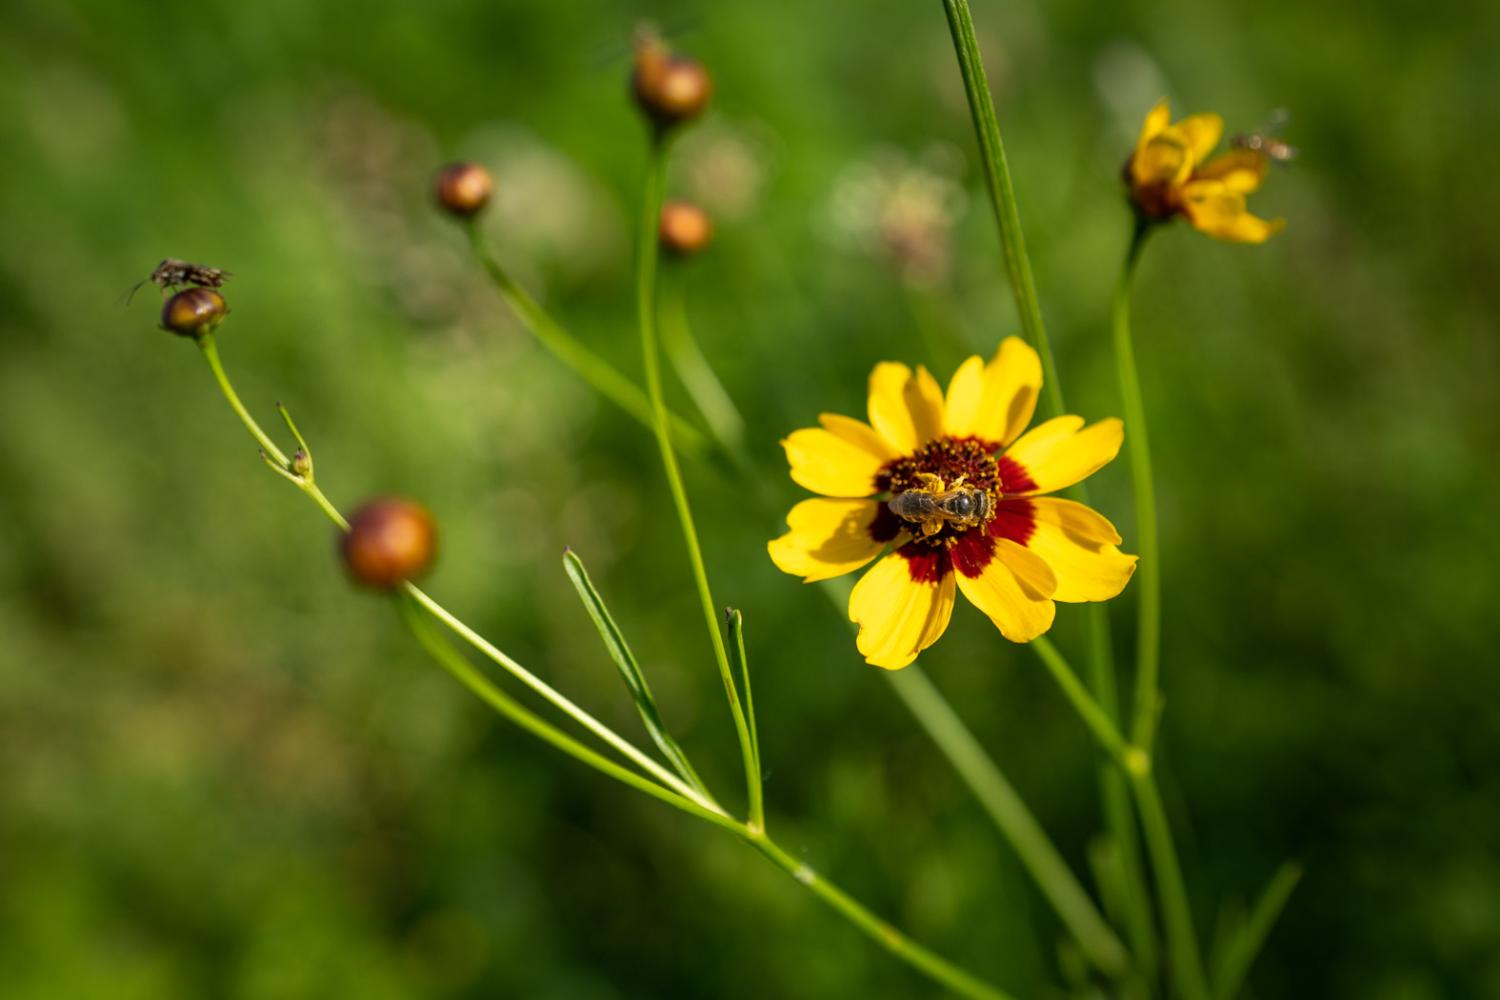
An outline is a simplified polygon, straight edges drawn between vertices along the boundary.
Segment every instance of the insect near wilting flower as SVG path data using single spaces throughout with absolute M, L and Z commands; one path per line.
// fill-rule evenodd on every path
M 1231 138 L 1230 144 L 1233 149 L 1262 153 L 1275 163 L 1287 164 L 1298 155 L 1298 150 L 1277 136 L 1290 120 L 1290 113 L 1283 107 L 1274 110 L 1263 125 L 1251 132 L 1237 134 Z
M 219 289 L 232 274 L 228 271 L 175 258 L 167 258 L 162 260 L 148 276 L 132 286 L 126 298 L 127 304 L 135 293 L 148 282 L 154 284 L 165 293 L 184 285 Z
M 796 430 L 783 443 L 795 482 L 823 496 L 797 503 L 786 518 L 790 530 L 767 546 L 777 568 L 811 582 L 843 575 L 881 557 L 855 586 L 849 601 L 849 617 L 860 625 L 857 647 L 869 663 L 889 669 L 903 668 L 944 633 L 960 590 L 1011 641 L 1030 642 L 1052 627 L 1055 603 L 1109 600 L 1123 589 L 1135 569 L 1136 557 L 1119 552 L 1120 535 L 1106 518 L 1081 503 L 1048 495 L 1085 479 L 1115 457 L 1123 440 L 1123 425 L 1113 417 L 1085 427 L 1081 416 L 1057 416 L 1023 434 L 1033 415 L 1043 377 L 1038 353 L 1017 337 L 1006 338 L 988 365 L 977 355 L 961 365 L 944 393 L 927 370 L 889 362 L 877 365 L 869 380 L 868 423 L 837 414 L 820 414 L 821 427 Z

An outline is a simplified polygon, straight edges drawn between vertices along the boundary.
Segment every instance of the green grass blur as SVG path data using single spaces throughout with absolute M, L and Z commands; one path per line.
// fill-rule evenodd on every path
M 506 650 L 633 738 L 640 725 L 560 566 L 564 544 L 579 551 L 645 665 L 667 718 L 712 785 L 737 804 L 738 758 L 652 441 L 541 351 L 511 318 L 426 196 L 434 166 L 457 155 L 489 164 L 500 189 L 486 228 L 505 262 L 581 339 L 638 377 L 629 251 L 643 144 L 623 87 L 631 25 L 654 17 L 715 72 L 715 110 L 681 149 L 671 186 L 710 205 L 717 244 L 681 274 L 696 335 L 745 413 L 754 460 L 778 509 L 797 500 L 776 441 L 824 409 L 860 414 L 867 370 L 882 358 L 927 363 L 941 374 L 1017 329 L 940 3 L 760 3 L 116 3 L 13 0 L 0 15 L 0 996 L 22 998 L 911 997 L 937 993 L 731 839 L 632 793 L 508 728 L 427 662 L 383 601 L 346 586 L 321 514 L 262 466 L 189 345 L 156 330 L 156 293 L 122 294 L 169 254 L 231 269 L 221 351 L 246 400 L 270 428 L 282 399 L 314 445 L 320 483 L 345 508 L 377 492 L 418 496 L 440 516 L 446 554 L 429 588 Z M 1162 94 L 1246 130 L 1283 105 L 1300 155 L 1252 203 L 1290 223 L 1267 247 L 1222 246 L 1177 225 L 1153 240 L 1140 271 L 1135 322 L 1156 452 L 1166 577 L 1164 783 L 1204 939 L 1225 902 L 1252 895 L 1288 856 L 1308 871 L 1250 980 L 1256 996 L 1416 1000 L 1500 995 L 1500 750 L 1496 564 L 1500 94 L 1495 5 L 978 3 L 976 12 L 1070 408 L 1093 419 L 1118 412 L 1105 310 L 1129 225 L 1117 178 L 1143 112 Z M 985 817 L 817 592 L 774 570 L 763 546 L 781 528 L 741 486 L 702 465 L 687 469 L 718 598 L 745 610 L 772 826 L 786 845 L 923 941 L 1025 997 L 1062 996 L 1075 964 L 1050 913 Z M 925 663 L 1079 869 L 1098 822 L 1090 743 L 1036 662 L 964 605 Z M 939 237 L 894 263 L 872 239 L 871 216 L 893 169 L 915 170 L 917 232 Z M 1124 459 L 1095 477 L 1095 503 L 1133 537 Z M 1056 639 L 1081 657 L 1078 610 L 1063 608 Z M 1118 647 L 1131 644 L 1133 593 L 1113 605 Z

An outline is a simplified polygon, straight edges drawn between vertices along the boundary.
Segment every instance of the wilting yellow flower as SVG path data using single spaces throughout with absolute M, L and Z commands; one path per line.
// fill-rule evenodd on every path
M 1248 213 L 1245 197 L 1260 187 L 1271 159 L 1260 150 L 1234 149 L 1207 160 L 1222 136 L 1223 122 L 1218 114 L 1195 114 L 1171 124 L 1168 102 L 1162 99 L 1147 116 L 1125 174 L 1132 201 L 1143 217 L 1160 222 L 1180 213 L 1197 229 L 1220 240 L 1250 243 L 1262 243 L 1284 226 L 1284 220 L 1267 221 Z
M 1045 495 L 1078 483 L 1114 458 L 1122 444 L 1122 423 L 1113 417 L 1085 427 L 1081 416 L 1060 416 L 1022 433 L 1032 418 L 1043 377 L 1037 353 L 1017 337 L 1010 337 L 987 365 L 978 355 L 961 364 L 944 394 L 927 370 L 885 361 L 869 377 L 868 423 L 836 414 L 820 414 L 821 427 L 797 430 L 783 442 L 794 481 L 823 497 L 796 503 L 787 517 L 790 530 L 767 547 L 779 569 L 813 583 L 854 571 L 885 553 L 852 589 L 848 614 L 860 627 L 856 645 L 869 663 L 890 669 L 902 668 L 940 637 L 949 622 L 958 590 L 989 617 L 1007 639 L 1025 643 L 1048 631 L 1054 619 L 1055 602 L 1101 601 L 1117 596 L 1132 575 L 1137 557 L 1119 553 L 1120 537 L 1108 520 L 1081 503 Z M 927 496 L 954 491 L 943 515 L 911 520 L 895 511 L 927 506 Z

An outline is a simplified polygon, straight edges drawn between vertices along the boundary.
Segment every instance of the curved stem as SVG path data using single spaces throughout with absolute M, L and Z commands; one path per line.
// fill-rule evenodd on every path
M 745 838 L 750 845 L 816 895 L 842 916 L 893 955 L 961 995 L 986 1000 L 1008 1000 L 1009 995 L 990 985 L 910 939 L 891 925 L 878 917 L 836 885 L 762 835 L 750 835 Z
M 530 672 L 479 635 L 413 584 L 405 583 L 402 588 L 429 612 L 482 653 L 567 715 L 666 786 L 704 809 L 727 815 L 713 800 L 702 795 L 673 773 Z M 285 463 L 285 458 L 240 401 L 222 365 L 210 334 L 199 339 L 199 345 L 223 394 L 246 428 L 268 454 L 273 454 Z M 341 530 L 348 531 L 348 522 L 312 481 L 303 479 L 297 484 Z
M 656 297 L 659 227 L 666 158 L 666 138 L 654 132 L 650 141 L 637 251 L 637 299 L 639 324 L 648 395 L 651 405 L 652 425 L 681 528 L 699 598 L 739 742 L 748 792 L 760 782 L 754 746 L 731 668 L 691 509 L 668 429 L 668 414 L 664 399 L 658 350 Z
M 1137 223 L 1115 288 L 1112 305 L 1112 329 L 1135 503 L 1139 552 L 1137 660 L 1132 737 L 1138 745 L 1149 749 L 1153 741 L 1159 701 L 1158 689 L 1161 625 L 1161 568 L 1159 556 L 1158 527 L 1147 422 L 1129 324 L 1131 279 L 1150 227 Z
M 473 252 L 513 312 L 545 348 L 598 392 L 647 427 L 652 426 L 653 418 L 651 404 L 638 386 L 605 360 L 592 352 L 557 323 L 503 268 L 488 248 L 477 225 L 471 221 L 464 225 Z M 705 442 L 700 431 L 674 413 L 669 418 L 675 443 L 686 452 L 696 455 L 703 453 Z

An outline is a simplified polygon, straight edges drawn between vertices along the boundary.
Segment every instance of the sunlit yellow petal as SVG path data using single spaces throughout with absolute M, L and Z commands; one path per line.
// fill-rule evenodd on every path
M 1135 569 L 1137 557 L 1121 553 L 1117 547 L 1121 540 L 1113 525 L 1104 517 L 1085 505 L 1061 498 L 1037 497 L 1028 501 L 1035 530 L 1025 543 L 1026 548 L 1046 561 L 1056 576 L 1054 600 L 1066 602 L 1102 601 L 1115 597 L 1122 591 Z
M 1037 352 L 1020 338 L 1012 336 L 1002 342 L 995 356 L 985 368 L 983 398 L 973 433 L 985 439 L 1005 445 L 1016 439 L 1031 421 L 1042 382 L 1042 367 Z
M 956 573 L 958 587 L 966 597 L 988 616 L 1006 638 L 1016 642 L 1028 642 L 1050 629 L 1055 613 L 1055 606 L 1051 597 L 1057 582 L 1051 570 L 1042 558 L 1006 538 L 996 542 L 995 557 L 975 579 Z
M 868 663 L 888 669 L 898 669 L 911 663 L 921 651 L 937 640 L 946 628 L 952 613 L 955 592 L 953 572 L 942 573 L 939 580 L 919 582 L 912 580 L 907 561 L 901 554 L 893 552 L 874 565 L 855 586 L 850 596 L 849 617 L 860 626 L 856 646 Z
M 1148 112 L 1138 139 L 1137 148 L 1142 147 L 1153 138 L 1161 133 L 1169 126 L 1170 120 L 1169 102 L 1164 97 Z
M 1005 454 L 1001 467 L 1005 493 L 1029 495 L 1054 492 L 1085 479 L 1115 457 L 1123 440 L 1123 424 L 1116 418 L 1109 418 L 1084 428 L 1082 417 L 1069 415 L 1055 418 L 1037 426 L 1017 440 Z
M 1183 189 L 1184 209 L 1191 224 L 1202 232 L 1219 239 L 1233 242 L 1256 243 L 1264 242 L 1284 227 L 1284 220 L 1265 221 L 1247 212 L 1244 194 L 1230 188 L 1223 180 L 1194 180 Z
M 807 489 L 832 497 L 858 498 L 875 493 L 875 476 L 882 464 L 882 458 L 824 429 L 808 428 L 795 431 L 782 442 L 790 465 L 790 478 Z
M 1185 144 L 1195 163 L 1203 162 L 1219 142 L 1223 131 L 1223 122 L 1221 116 L 1211 113 L 1190 115 L 1177 123 L 1169 130 L 1179 132 L 1184 138 Z
M 910 367 L 896 362 L 881 362 L 874 368 L 869 379 L 868 400 L 868 414 L 871 425 L 900 453 L 909 453 L 915 449 L 917 444 L 916 433 L 905 398 L 905 388 L 912 375 Z
M 809 499 L 796 504 L 787 516 L 788 532 L 767 544 L 769 553 L 776 566 L 784 572 L 803 577 L 806 583 L 829 579 L 857 569 L 876 556 L 884 547 L 884 543 L 873 539 L 869 530 L 879 511 L 879 501 L 869 500 Z
M 824 429 L 847 442 L 867 452 L 878 461 L 883 463 L 899 457 L 900 453 L 880 434 L 867 424 L 854 418 L 832 413 L 819 414 L 819 421 Z
M 978 356 L 971 356 L 959 367 L 950 382 L 945 400 L 944 423 L 948 433 L 957 436 L 967 436 L 977 434 L 978 419 L 983 398 L 985 367 L 983 360 Z
M 941 388 L 935 379 L 924 367 L 919 365 L 904 389 L 904 397 L 911 416 L 918 447 L 944 434 L 943 416 L 944 400 Z
M 1217 180 L 1222 182 L 1228 190 L 1242 194 L 1249 194 L 1258 189 L 1266 174 L 1270 161 L 1268 156 L 1259 151 L 1245 149 L 1231 151 L 1218 155 L 1194 170 L 1193 180 Z

